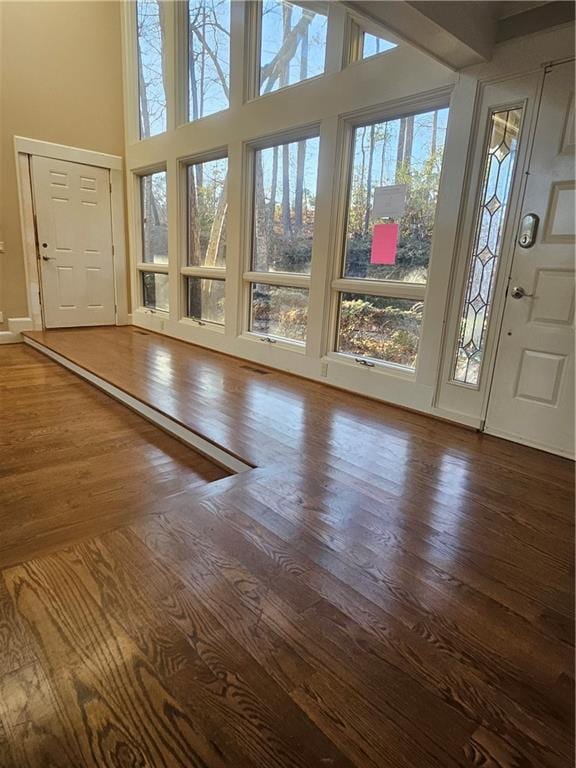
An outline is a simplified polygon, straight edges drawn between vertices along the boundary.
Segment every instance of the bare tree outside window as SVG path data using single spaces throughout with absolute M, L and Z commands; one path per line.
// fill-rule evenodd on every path
M 146 263 L 168 264 L 167 219 L 167 203 L 166 172 L 163 171 L 145 175 L 140 178 L 141 192 L 142 246 L 142 261 Z
M 315 137 L 260 150 L 255 153 L 254 233 L 253 270 L 267 272 L 310 273 L 315 212 L 318 166 L 319 138 Z
M 346 277 L 426 283 L 448 113 L 447 108 L 367 126 L 355 128 L 350 190 L 349 194 L 345 270 Z M 372 263 L 371 252 L 374 225 L 385 220 L 373 216 L 374 188 L 397 184 L 406 185 L 407 191 L 405 212 L 398 220 L 399 228 L 398 248 L 394 263 L 385 265 Z
M 324 73 L 325 69 L 327 31 L 327 15 L 283 0 L 262 0 L 262 11 L 260 66 L 260 94 L 262 95 Z
M 165 42 L 166 36 L 165 3 L 161 0 L 140 0 L 136 3 L 137 25 L 139 113 L 140 119 L 140 138 L 147 138 L 166 131 L 166 92 L 165 69 Z
M 215 160 L 189 165 L 188 172 L 188 266 L 224 267 L 226 259 L 227 172 L 228 168 L 227 157 Z
M 230 0 L 190 0 L 188 4 L 188 60 L 189 120 L 195 120 L 229 108 L 230 70 Z

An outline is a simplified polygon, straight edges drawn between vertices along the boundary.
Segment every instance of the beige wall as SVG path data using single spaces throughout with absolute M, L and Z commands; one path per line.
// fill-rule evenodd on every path
M 13 137 L 17 135 L 119 155 L 124 153 L 120 3 L 115 1 L 33 2 L 0 0 L 2 7 L 0 53 L 1 132 L 0 161 L 2 165 L 0 197 L 0 227 L 4 240 L 5 253 L 0 255 L 0 307 L 6 318 L 26 316 L 27 308 L 16 182 Z

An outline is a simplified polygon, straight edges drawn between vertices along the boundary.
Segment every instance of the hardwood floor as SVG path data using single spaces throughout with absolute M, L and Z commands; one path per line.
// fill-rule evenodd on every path
M 0 545 L 0 567 L 34 556 L 44 548 L 66 542 L 84 532 L 92 533 L 154 510 L 158 501 L 227 476 L 227 472 L 39 353 L 23 345 L 7 345 L 0 348 Z
M 566 768 L 573 765 L 573 463 L 417 415 L 132 328 L 30 333 L 64 356 L 173 417 L 259 468 L 198 487 L 199 458 L 155 429 L 32 350 L 10 348 L 9 355 L 25 356 L 24 370 L 11 371 L 0 348 L 1 405 L 0 551 L 5 565 L 0 582 L 0 766 L 166 766 L 427 768 L 460 766 Z M 84 499 L 97 471 L 70 486 L 63 468 L 73 460 L 86 467 L 99 460 L 119 483 L 110 487 L 101 471 L 88 509 Z M 116 462 L 111 451 L 117 433 L 126 437 L 125 461 Z M 102 417 L 80 417 L 78 402 L 85 394 Z M 69 521 L 50 538 L 51 509 Z M 42 401 L 42 383 L 53 378 L 53 399 Z M 53 499 L 68 493 L 69 508 L 62 514 Z M 53 471 L 42 475 L 42 458 L 49 454 Z M 50 425 L 26 434 L 25 423 Z M 45 477 L 57 475 L 53 494 Z M 35 497 L 38 511 L 26 513 Z M 89 440 L 96 425 L 100 438 Z

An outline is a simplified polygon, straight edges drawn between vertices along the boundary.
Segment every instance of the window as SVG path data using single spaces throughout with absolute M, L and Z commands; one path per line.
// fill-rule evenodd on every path
M 393 49 L 397 47 L 396 43 L 390 41 L 384 38 L 368 32 L 362 32 L 362 54 L 361 58 L 365 59 L 373 56 Z
M 151 309 L 168 312 L 169 308 L 169 295 L 168 274 L 142 271 L 141 276 L 142 284 L 143 306 Z
M 354 133 L 352 169 L 349 200 L 345 266 L 344 275 L 349 277 L 378 280 L 391 280 L 415 283 L 426 283 L 448 110 L 440 110 L 356 128 Z M 385 255 L 374 239 L 387 230 L 379 228 L 383 224 L 395 224 L 398 229 L 397 249 Z
M 226 157 L 216 160 L 190 165 L 187 169 L 188 195 L 188 265 L 199 267 L 224 267 L 226 258 L 227 173 L 228 161 Z
M 257 151 L 255 159 L 256 168 L 254 205 L 255 211 L 253 250 L 253 269 L 257 271 L 310 273 L 318 166 L 319 139 L 315 137 L 268 148 Z
M 165 61 L 164 56 L 166 33 L 166 8 L 163 0 L 139 0 L 136 4 L 137 26 L 139 114 L 140 120 L 140 138 L 147 138 L 166 131 Z
M 320 6 L 309 3 L 301 5 L 283 0 L 262 0 L 260 68 L 260 96 L 268 93 L 322 74 L 325 70 L 327 31 L 327 12 Z
M 348 200 L 345 250 L 342 280 L 335 285 L 342 291 L 339 301 L 339 320 L 336 351 L 415 368 L 422 316 L 422 305 L 427 277 L 448 110 L 442 109 L 357 127 L 353 131 L 351 170 Z
M 299 288 L 274 286 L 254 283 L 252 287 L 251 296 L 251 315 L 250 330 L 267 336 L 284 338 L 295 341 L 305 341 L 306 337 L 308 302 L 308 290 Z
M 492 293 L 501 251 L 507 212 L 512 186 L 522 114 L 522 108 L 495 111 L 491 114 L 489 133 L 483 172 L 483 184 L 468 273 L 453 372 L 453 381 L 475 387 L 479 385 L 481 369 L 485 346 Z
M 139 177 L 140 208 L 141 220 L 141 240 L 140 259 L 137 265 L 140 275 L 142 305 L 147 308 L 167 312 L 169 308 L 168 273 L 168 243 L 166 171 L 157 171 Z
M 141 192 L 142 248 L 142 259 L 143 263 L 168 264 L 167 221 L 166 172 L 163 171 L 142 176 L 140 180 Z
M 201 323 L 224 324 L 225 308 L 226 225 L 228 200 L 227 193 L 228 159 L 225 157 L 191 164 L 186 167 L 187 223 L 187 249 L 186 266 L 181 269 L 186 289 L 186 316 Z
M 319 153 L 319 137 L 311 137 L 257 150 L 254 154 L 254 199 L 251 277 L 258 277 L 258 285 L 252 285 L 251 319 L 250 331 L 278 336 L 294 341 L 305 341 L 308 292 L 311 268 Z M 278 276 L 282 275 L 280 288 Z
M 230 68 L 230 0 L 188 0 L 188 112 L 189 120 L 195 120 L 229 108 Z
M 411 368 L 415 367 L 422 321 L 423 305 L 421 301 L 388 298 L 361 294 L 342 293 L 340 297 L 337 351 L 349 355 L 371 358 L 397 364 Z
M 225 281 L 221 280 L 187 277 L 187 316 L 199 321 L 223 325 L 225 317 L 224 307 L 225 293 Z

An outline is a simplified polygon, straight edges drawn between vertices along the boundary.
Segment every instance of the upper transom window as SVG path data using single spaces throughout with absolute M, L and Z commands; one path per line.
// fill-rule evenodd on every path
M 138 0 L 136 5 L 137 23 L 139 116 L 140 122 L 140 137 L 144 139 L 166 131 L 165 53 L 166 29 L 166 15 L 164 3 L 154 0 Z
M 228 109 L 229 105 L 230 75 L 230 0 L 188 0 L 188 47 L 187 51 L 188 71 L 188 118 L 192 121 Z
M 268 93 L 322 74 L 325 70 L 327 31 L 327 12 L 325 6 L 308 3 L 302 5 L 281 0 L 263 0 L 262 5 L 260 62 L 260 96 Z

